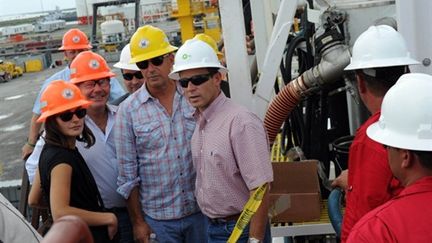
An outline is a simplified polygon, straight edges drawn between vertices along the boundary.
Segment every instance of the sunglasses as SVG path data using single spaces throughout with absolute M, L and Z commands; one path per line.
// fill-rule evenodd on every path
M 75 115 L 80 119 L 82 119 L 86 114 L 86 109 L 82 108 L 81 108 L 74 111 L 70 111 L 64 112 L 60 114 L 59 115 L 60 119 L 64 122 L 66 122 L 70 121 L 73 117 Z
M 122 74 L 124 79 L 128 81 L 132 80 L 133 78 L 134 77 L 138 79 L 142 79 L 143 77 L 141 72 L 139 71 L 138 71 L 134 73 L 124 73 Z
M 190 81 L 193 85 L 198 86 L 204 83 L 210 79 L 215 73 L 208 73 L 206 74 L 196 75 L 188 78 L 184 78 L 180 79 L 179 80 L 180 85 L 184 88 L 187 88 L 189 84 Z
M 155 66 L 161 66 L 164 61 L 165 57 L 166 57 L 170 54 L 167 54 L 153 58 L 149 60 L 147 60 L 141 61 L 136 63 L 136 67 L 137 65 L 139 69 L 147 69 L 149 65 L 149 61 L 150 62 Z

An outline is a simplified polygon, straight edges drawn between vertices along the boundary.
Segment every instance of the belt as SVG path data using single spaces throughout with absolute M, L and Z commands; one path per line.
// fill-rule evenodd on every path
M 215 224 L 223 224 L 230 221 L 237 221 L 240 216 L 240 213 L 237 214 L 233 215 L 231 215 L 226 217 L 216 218 L 208 218 L 210 222 L 210 223 Z

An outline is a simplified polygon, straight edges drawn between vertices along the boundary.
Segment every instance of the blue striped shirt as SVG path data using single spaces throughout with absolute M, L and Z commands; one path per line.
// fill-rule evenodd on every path
M 138 91 L 132 94 L 121 104 L 117 114 L 115 128 L 115 138 L 117 154 L 119 163 L 118 192 L 127 199 L 133 187 L 139 186 L 140 198 L 143 213 L 155 219 L 164 220 L 181 218 L 199 211 L 194 194 L 196 174 L 194 170 L 192 162 L 190 141 L 195 127 L 195 122 L 193 116 L 194 108 L 190 106 L 183 94 L 181 88 L 177 85 L 173 103 L 173 111 L 171 117 L 157 99 L 151 96 L 148 92 L 144 84 Z

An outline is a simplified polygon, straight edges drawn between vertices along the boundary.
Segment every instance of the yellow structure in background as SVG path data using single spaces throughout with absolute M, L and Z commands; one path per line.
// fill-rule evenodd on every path
M 189 39 L 192 39 L 195 35 L 200 33 L 204 33 L 210 36 L 218 42 L 221 40 L 221 33 L 220 20 L 219 16 L 217 3 L 213 1 L 197 0 L 176 0 L 177 4 L 173 3 L 172 5 L 171 16 L 177 19 L 180 25 L 182 42 L 184 42 Z M 203 20 L 197 22 L 198 19 Z M 202 28 L 200 31 L 200 27 Z
M 38 72 L 42 70 L 43 69 L 43 65 L 41 60 L 37 59 L 33 59 L 35 60 L 29 60 L 25 61 L 25 71 L 28 72 Z

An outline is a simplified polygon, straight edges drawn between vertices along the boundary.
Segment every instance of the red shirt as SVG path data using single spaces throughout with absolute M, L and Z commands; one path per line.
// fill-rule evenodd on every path
M 348 182 L 346 207 L 342 227 L 342 232 L 341 241 L 345 242 L 352 228 L 360 218 L 373 209 L 381 205 L 389 200 L 400 192 L 401 188 L 400 184 L 393 176 L 388 163 L 387 152 L 382 145 L 370 139 L 366 134 L 367 127 L 379 119 L 380 113 L 379 111 L 368 119 L 358 130 L 349 151 L 348 172 Z
M 347 242 L 365 242 L 369 243 L 392 242 L 403 242 L 427 243 L 432 242 L 432 232 L 431 228 L 432 222 L 432 176 L 428 176 L 420 179 L 415 182 L 402 191 L 398 196 L 372 211 L 362 218 L 355 226 L 350 234 Z

